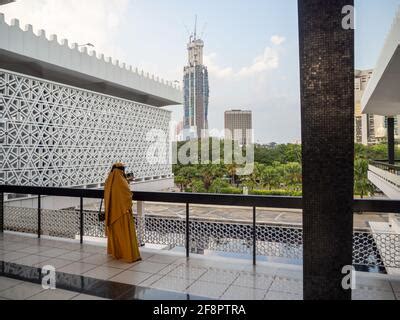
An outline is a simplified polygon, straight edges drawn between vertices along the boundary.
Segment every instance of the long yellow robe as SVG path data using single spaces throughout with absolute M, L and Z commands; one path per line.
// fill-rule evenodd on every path
M 117 167 L 122 168 L 123 164 L 115 164 L 116 169 L 113 169 L 109 175 L 105 183 L 104 192 L 105 216 L 106 232 L 108 239 L 108 244 L 107 248 L 108 254 L 112 255 L 115 259 L 120 259 L 126 262 L 130 263 L 141 260 L 132 211 L 132 193 L 129 187 L 128 181 L 125 177 L 124 172 Z

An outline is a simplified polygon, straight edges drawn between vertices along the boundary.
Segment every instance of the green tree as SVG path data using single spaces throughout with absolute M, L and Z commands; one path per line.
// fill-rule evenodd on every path
M 300 164 L 295 162 L 287 163 L 284 167 L 285 172 L 284 176 L 284 180 L 286 185 L 289 189 L 299 190 L 300 186 L 302 182 L 302 168 Z
M 273 188 L 279 188 L 280 180 L 279 174 L 275 167 L 271 166 L 266 166 L 268 167 L 265 167 L 261 174 L 261 178 L 262 184 L 263 187 L 267 187 L 270 191 Z
M 186 189 L 190 187 L 193 180 L 197 178 L 199 174 L 197 169 L 193 166 L 188 165 L 190 166 L 177 166 L 174 171 L 175 179 L 174 177 L 175 183 L 175 184 L 179 186 L 180 187 L 181 191 Z
M 200 174 L 199 176 L 203 183 L 204 188 L 207 192 L 209 190 L 212 183 L 214 179 L 222 177 L 224 173 L 222 167 L 218 165 L 210 164 L 208 165 L 202 165 L 199 170 Z
M 247 187 L 249 191 L 250 191 L 254 190 L 257 185 L 255 181 L 252 179 L 250 175 L 245 177 L 244 176 L 242 184 Z
M 197 179 L 193 181 L 192 180 L 191 186 L 192 192 L 195 193 L 206 193 L 207 190 L 204 188 L 204 184 L 203 181 Z
M 222 191 L 223 190 L 229 188 L 230 186 L 228 182 L 222 178 L 216 178 L 211 184 L 209 191 L 211 193 L 221 193 Z
M 237 164 L 234 162 L 231 164 L 226 165 L 226 170 L 228 175 L 229 175 L 231 183 L 234 186 L 236 186 L 237 168 Z
M 189 184 L 189 180 L 188 180 L 183 176 L 177 175 L 179 176 L 175 176 L 174 180 L 176 185 L 179 186 L 181 192 L 182 192 L 186 189 Z
M 374 189 L 372 185 L 368 179 L 368 161 L 363 159 L 358 159 L 355 161 L 354 172 L 354 181 L 355 179 L 354 188 L 354 193 L 361 196 L 361 198 L 364 198 L 364 196 L 368 196 L 373 194 L 374 193 Z

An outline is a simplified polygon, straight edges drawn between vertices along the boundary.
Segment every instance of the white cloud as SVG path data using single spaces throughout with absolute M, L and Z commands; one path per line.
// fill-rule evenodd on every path
M 59 42 L 63 38 L 68 39 L 70 44 L 74 42 L 81 44 L 90 43 L 94 44 L 96 52 L 103 53 L 107 56 L 122 60 L 126 58 L 124 52 L 116 43 L 115 39 L 120 31 L 120 27 L 124 20 L 129 2 L 129 0 L 86 0 L 82 1 L 76 0 L 18 0 L 17 2 L 1 8 L 1 10 L 6 16 L 8 22 L 13 18 L 19 19 L 22 29 L 25 24 L 32 24 L 36 32 L 40 29 L 44 29 L 48 38 L 52 34 L 57 34 Z
M 222 67 L 218 65 L 216 61 L 217 55 L 216 53 L 212 53 L 204 56 L 204 63 L 208 68 L 210 74 L 216 78 L 221 79 L 238 79 L 259 74 L 264 73 L 269 70 L 276 69 L 279 67 L 280 56 L 279 55 L 279 51 L 270 47 L 266 47 L 263 53 L 255 58 L 253 61 L 253 63 L 248 66 L 242 67 L 240 70 L 236 71 L 231 67 Z
M 284 41 L 285 43 L 286 38 L 278 35 L 273 35 L 271 38 L 271 42 L 275 45 L 281 45 Z
M 213 53 L 204 56 L 204 62 L 208 69 L 211 75 L 219 79 L 229 78 L 231 79 L 235 78 L 238 79 L 244 77 L 253 76 L 259 74 L 264 73 L 269 70 L 276 69 L 279 67 L 280 57 L 280 52 L 279 48 L 272 48 L 269 46 L 267 46 L 262 54 L 259 55 L 254 58 L 253 63 L 248 66 L 242 67 L 239 71 L 235 71 L 232 67 L 222 67 L 217 64 L 217 54 Z M 286 39 L 283 36 L 273 35 L 270 40 L 273 45 L 278 46 L 285 42 Z
M 244 67 L 239 71 L 238 76 L 247 76 L 257 74 L 273 69 L 277 69 L 279 66 L 279 55 L 278 51 L 269 47 L 266 47 L 263 54 L 255 58 L 253 64 L 247 67 Z
M 207 67 L 209 72 L 214 76 L 217 78 L 224 78 L 231 77 L 235 74 L 234 73 L 233 69 L 230 67 L 220 67 L 216 62 L 217 55 L 216 53 L 212 53 L 204 56 L 204 63 Z

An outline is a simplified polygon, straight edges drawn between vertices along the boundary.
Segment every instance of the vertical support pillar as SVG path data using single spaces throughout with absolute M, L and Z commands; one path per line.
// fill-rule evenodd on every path
M 37 199 L 38 203 L 37 214 L 37 234 L 39 240 L 41 237 L 41 195 L 38 195 Z
M 388 117 L 387 122 L 388 120 L 388 156 L 389 164 L 391 165 L 395 165 L 395 127 L 395 121 L 394 117 Z
M 80 197 L 80 244 L 83 244 L 84 232 L 84 216 L 83 209 L 84 205 L 83 203 L 83 199 L 84 198 Z
M 137 201 L 137 228 L 138 242 L 141 247 L 145 246 L 145 217 L 144 202 L 142 201 Z
M 305 300 L 351 300 L 351 291 L 342 288 L 342 268 L 352 264 L 353 206 L 354 160 L 354 30 L 343 28 L 342 22 L 346 15 L 342 13 L 344 6 L 354 6 L 354 0 L 298 0 L 299 18 L 300 70 L 302 127 L 303 195 L 303 288 Z
M 190 216 L 189 209 L 190 211 L 189 204 L 188 202 L 186 205 L 186 220 L 185 218 L 186 226 L 186 238 L 185 242 L 186 252 L 186 258 L 189 258 L 190 252 L 190 221 L 189 223 Z
M 252 235 L 253 249 L 252 249 L 253 259 L 253 263 L 254 267 L 256 265 L 257 255 L 257 236 L 256 219 L 256 207 L 253 207 L 253 218 Z

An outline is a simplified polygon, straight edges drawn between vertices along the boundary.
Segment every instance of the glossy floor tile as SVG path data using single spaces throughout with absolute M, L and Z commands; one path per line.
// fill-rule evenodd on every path
M 216 283 L 201 281 L 200 280 L 195 282 L 190 286 L 188 287 L 187 292 L 194 295 L 201 296 L 206 296 L 215 299 L 219 299 L 229 287 L 229 285 L 221 283 Z
M 377 289 L 357 289 L 352 291 L 352 299 L 355 300 L 396 300 L 396 297 L 394 293 Z
M 63 272 L 66 273 L 79 274 L 83 274 L 88 271 L 97 268 L 95 267 L 99 267 L 97 265 L 80 262 L 74 262 L 70 264 L 58 269 L 57 271 Z
M 117 282 L 119 282 L 134 285 L 138 285 L 140 284 L 154 275 L 152 273 L 148 273 L 136 271 L 128 270 L 120 270 L 119 274 L 111 278 L 110 280 Z
M 2 291 L 8 289 L 17 285 L 21 283 L 21 281 L 19 280 L 12 279 L 4 277 L 0 277 L 0 291 Z
M 221 298 L 221 299 L 226 300 L 263 300 L 266 294 L 267 290 L 255 289 L 256 288 L 244 287 L 234 286 L 232 285 L 225 291 Z
M 271 300 L 276 301 L 289 300 L 293 301 L 294 300 L 303 300 L 302 295 L 303 294 L 296 294 L 285 292 L 275 291 L 271 290 L 269 291 L 268 291 L 265 297 L 265 300 Z
M 57 289 L 54 290 L 48 289 L 32 296 L 26 300 L 70 300 L 79 295 L 79 293 L 74 292 L 65 290 Z
M 201 281 L 205 281 L 213 283 L 215 283 L 232 284 L 239 276 L 239 272 L 232 271 L 228 270 L 210 269 L 208 269 L 205 273 L 200 276 L 199 280 Z
M 79 294 L 75 296 L 70 300 L 110 300 L 108 299 L 102 298 L 95 296 L 84 294 Z
M 169 265 L 164 263 L 159 263 L 147 261 L 143 261 L 135 264 L 130 268 L 128 269 L 132 271 L 137 271 L 151 273 L 157 273 Z
M 83 276 L 90 277 L 98 279 L 107 280 L 123 272 L 121 269 L 104 266 L 99 266 L 84 273 L 83 272 Z
M 38 298 L 51 299 L 52 293 L 40 290 L 41 268 L 46 265 L 55 267 L 59 293 L 52 295 L 61 299 L 147 299 L 156 297 L 168 300 L 175 298 L 182 300 L 191 299 L 258 300 L 301 300 L 303 288 L 301 267 L 263 263 L 253 266 L 250 261 L 218 257 L 204 256 L 192 254 L 188 260 L 182 253 L 144 248 L 140 248 L 142 260 L 135 263 L 126 263 L 120 260 L 115 260 L 108 255 L 105 245 L 81 244 L 75 241 L 66 241 L 50 239 L 38 239 L 10 233 L 0 234 L 0 261 L 4 261 L 1 266 L 0 272 L 7 273 L 7 277 L 0 277 L 0 298 L 5 299 L 33 299 Z M 357 288 L 352 295 L 354 300 L 370 299 L 381 300 L 400 299 L 400 279 L 389 279 L 384 276 L 376 277 L 366 273 L 357 273 Z
M 29 283 L 24 282 L 24 283 L 19 284 L 10 288 L 0 291 L 0 296 L 7 299 L 14 300 L 24 300 L 29 298 L 36 294 L 41 293 L 39 292 L 45 291 L 44 290 L 41 285 L 40 285 Z
M 275 278 L 271 285 L 269 289 L 272 291 L 276 291 L 281 292 L 295 294 L 302 294 L 303 292 L 303 285 L 301 281 L 296 279 L 289 279 L 280 277 L 276 277 L 278 278 Z
M 169 276 L 167 275 L 162 278 L 154 283 L 153 283 L 152 287 L 160 289 L 176 291 L 185 293 L 187 292 L 187 288 L 194 283 L 194 280 L 192 280 L 184 278 L 180 278 Z
M 233 285 L 237 286 L 253 288 L 260 289 L 268 290 L 270 287 L 274 279 L 271 277 L 263 275 L 259 275 L 257 273 L 256 275 L 248 273 L 240 273 L 236 280 L 233 283 Z

